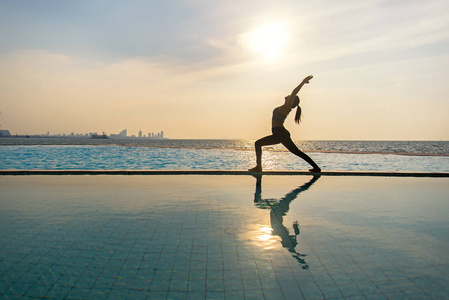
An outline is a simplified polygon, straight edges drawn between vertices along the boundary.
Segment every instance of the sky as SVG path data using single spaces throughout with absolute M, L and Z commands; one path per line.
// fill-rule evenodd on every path
M 255 139 L 270 134 L 272 109 L 284 103 L 284 98 L 309 74 L 315 77 L 299 91 L 304 116 L 299 127 L 294 123 L 292 112 L 285 123 L 294 140 L 449 140 L 449 2 L 445 0 L 419 1 L 333 0 L 297 1 L 230 0 L 226 1 L 196 0 L 147 1 L 89 0 L 68 1 L 54 0 L 0 0 L 0 128 L 18 134 L 105 132 L 111 134 L 126 129 L 131 134 L 165 131 L 166 137 L 184 139 Z

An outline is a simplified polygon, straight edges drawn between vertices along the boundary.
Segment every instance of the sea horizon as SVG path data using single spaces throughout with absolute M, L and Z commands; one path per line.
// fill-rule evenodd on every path
M 246 170 L 255 165 L 254 140 L 235 139 L 231 140 L 215 139 L 98 139 L 72 138 L 1 138 L 0 143 L 0 153 L 4 159 L 0 163 L 0 169 L 40 169 L 45 170 L 78 169 L 93 170 L 91 169 L 110 170 L 126 169 L 143 170 L 217 169 L 224 170 Z M 449 142 L 431 141 L 295 141 L 296 145 L 314 159 L 324 171 L 393 171 L 416 172 L 449 172 Z M 309 170 L 309 165 L 292 154 L 281 145 L 263 147 L 263 161 L 265 170 Z

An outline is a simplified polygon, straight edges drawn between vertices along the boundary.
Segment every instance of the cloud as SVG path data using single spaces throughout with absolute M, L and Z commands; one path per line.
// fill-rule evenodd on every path
M 298 31 L 298 35 L 303 35 L 305 42 L 301 44 L 301 38 L 299 38 L 296 47 L 297 56 L 302 56 L 314 61 L 334 59 L 340 57 L 365 53 L 371 53 L 383 51 L 398 52 L 442 41 L 449 39 L 449 21 L 447 17 L 447 5 L 444 1 L 422 2 L 399 2 L 371 1 L 362 5 L 348 6 L 344 8 L 332 8 L 324 9 L 324 13 L 307 16 L 306 12 L 302 16 L 306 18 L 306 22 L 302 22 L 308 27 Z M 317 7 L 311 11 L 318 11 Z

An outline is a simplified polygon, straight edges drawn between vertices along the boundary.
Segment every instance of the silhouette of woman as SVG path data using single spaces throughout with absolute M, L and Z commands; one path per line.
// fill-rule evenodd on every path
M 284 218 L 287 214 L 290 208 L 290 204 L 297 198 L 300 193 L 309 189 L 320 177 L 320 175 L 314 175 L 310 181 L 293 190 L 280 199 L 266 199 L 262 198 L 262 174 L 253 175 L 256 179 L 256 188 L 254 196 L 254 202 L 257 207 L 263 209 L 270 209 L 270 221 L 273 235 L 278 235 L 281 239 L 281 245 L 288 250 L 297 261 L 301 264 L 303 269 L 308 269 L 308 265 L 304 260 L 305 255 L 298 252 L 295 249 L 298 244 L 297 236 L 300 234 L 299 226 L 299 222 L 295 221 L 293 224 L 294 234 L 290 234 L 288 229 L 284 225 Z
M 282 143 L 289 151 L 303 159 L 313 167 L 308 171 L 313 172 L 321 172 L 320 168 L 309 156 L 298 149 L 291 139 L 290 134 L 285 128 L 283 124 L 286 118 L 293 108 L 297 107 L 295 118 L 295 122 L 299 124 L 301 117 L 301 108 L 299 105 L 300 100 L 297 95 L 302 86 L 309 83 L 313 76 L 309 75 L 294 89 L 290 95 L 286 96 L 284 104 L 274 109 L 272 119 L 272 135 L 260 139 L 255 142 L 256 161 L 257 165 L 248 171 L 255 172 L 262 172 L 262 164 L 261 160 L 262 154 L 262 146 L 272 145 Z

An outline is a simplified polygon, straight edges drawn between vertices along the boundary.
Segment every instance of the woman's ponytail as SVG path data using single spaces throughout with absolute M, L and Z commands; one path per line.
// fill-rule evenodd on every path
M 295 123 L 298 124 L 300 123 L 302 114 L 302 110 L 300 106 L 298 104 L 295 116 Z

